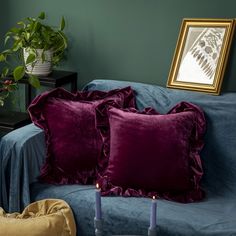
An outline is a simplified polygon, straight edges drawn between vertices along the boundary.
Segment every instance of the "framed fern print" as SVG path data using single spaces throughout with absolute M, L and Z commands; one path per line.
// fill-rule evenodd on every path
M 171 67 L 167 84 L 167 87 L 184 89 L 211 93 L 218 95 L 220 92 L 229 52 L 233 36 L 235 20 L 233 19 L 183 19 Z

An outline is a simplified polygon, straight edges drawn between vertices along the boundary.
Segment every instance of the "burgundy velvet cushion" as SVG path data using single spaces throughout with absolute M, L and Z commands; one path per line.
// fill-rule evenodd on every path
M 94 91 L 90 92 L 79 92 L 73 94 L 61 88 L 46 92 L 40 95 L 33 101 L 28 109 L 32 120 L 36 125 L 45 130 L 47 149 L 47 156 L 46 161 L 41 171 L 40 179 L 45 182 L 51 183 L 66 184 L 80 183 L 84 184 L 94 182 L 98 172 L 103 170 L 107 164 L 107 160 L 104 160 L 101 154 L 102 146 L 102 139 L 96 128 L 95 121 L 95 108 L 98 104 L 105 110 L 107 105 L 112 105 L 126 107 L 135 106 L 134 95 L 130 87 L 121 89 L 113 90 L 109 92 Z
M 203 198 L 203 192 L 199 185 L 199 182 L 203 174 L 199 152 L 203 146 L 203 135 L 205 131 L 205 119 L 202 110 L 198 107 L 189 103 L 183 102 L 175 106 L 167 115 L 160 115 L 152 109 L 147 109 L 142 112 L 133 109 L 125 110 L 114 108 L 109 109 L 108 113 L 109 123 L 103 123 L 103 117 L 98 115 L 98 124 L 105 140 L 107 149 L 110 146 L 110 152 L 107 152 L 107 159 L 109 155 L 109 163 L 107 169 L 103 175 L 98 181 L 102 189 L 102 195 L 109 195 L 138 196 L 154 196 L 174 200 L 181 202 L 191 202 L 199 200 Z M 106 126 L 110 126 L 110 133 Z

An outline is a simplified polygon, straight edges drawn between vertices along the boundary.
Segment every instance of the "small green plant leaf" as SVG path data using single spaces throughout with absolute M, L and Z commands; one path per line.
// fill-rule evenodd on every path
M 12 50 L 11 49 L 7 49 L 3 51 L 2 50 L 2 54 L 7 54 L 5 55 L 10 54 L 12 53 Z
M 13 76 L 15 80 L 16 81 L 17 81 L 23 78 L 24 74 L 25 74 L 25 70 L 24 66 L 18 66 L 14 69 L 13 74 Z
M 0 106 L 4 106 L 4 101 L 0 96 Z
M 22 26 L 24 29 L 26 25 L 25 24 L 23 21 L 19 21 L 18 23 L 17 21 L 17 24 Z
M 20 29 L 15 27 L 12 28 L 8 31 L 12 33 L 15 34 L 19 33 Z
M 31 17 L 28 17 L 26 18 L 30 23 L 34 21 L 35 19 Z
M 8 34 L 5 38 L 4 43 L 5 46 L 10 38 L 10 36 Z
M 35 23 L 34 21 L 34 25 L 32 30 L 32 34 L 38 31 L 40 27 L 41 24 L 40 23 L 36 21 Z
M 16 41 L 15 41 L 12 47 L 12 51 L 16 52 L 17 51 L 20 49 L 21 49 L 22 45 L 22 41 L 20 39 Z
M 8 87 L 10 91 L 14 91 L 18 89 L 18 87 L 17 83 L 11 83 L 13 84 L 9 84 Z
M 45 51 L 43 51 L 41 55 L 42 63 L 44 63 L 46 58 L 45 55 Z
M 2 62 L 6 60 L 6 59 L 5 55 L 1 53 L 0 56 L 0 62 Z
M 31 55 L 30 53 L 26 60 L 26 65 L 32 63 L 34 60 L 35 62 L 36 56 L 36 55 L 31 53 Z
M 37 76 L 34 75 L 30 75 L 29 80 L 29 82 L 33 87 L 38 88 L 40 87 L 40 82 Z
M 8 76 L 9 70 L 9 68 L 5 67 L 4 67 L 2 71 L 1 77 L 3 78 Z
M 39 16 L 38 17 L 39 19 L 44 20 L 45 18 L 45 12 L 41 12 Z
M 25 39 L 28 41 L 30 37 L 30 33 L 28 32 L 27 32 L 23 35 L 25 35 Z
M 65 21 L 64 17 L 62 17 L 60 25 L 60 30 L 63 31 L 65 27 Z

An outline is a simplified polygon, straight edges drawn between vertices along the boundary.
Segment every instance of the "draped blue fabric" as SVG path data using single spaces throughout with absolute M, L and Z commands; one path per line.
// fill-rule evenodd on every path
M 31 124 L 13 131 L 4 136 L 0 141 L 0 206 L 2 206 L 5 211 L 12 212 L 21 210 L 30 203 L 30 192 L 29 187 L 30 183 L 37 181 L 37 178 L 41 167 L 45 157 L 45 146 L 44 135 L 43 131 L 34 125 Z
M 150 106 L 165 114 L 177 103 L 181 101 L 191 102 L 200 106 L 204 110 L 207 121 L 207 131 L 205 137 L 205 145 L 201 153 L 204 171 L 202 185 L 208 194 L 202 202 L 184 204 L 163 200 L 158 200 L 157 209 L 158 234 L 163 236 L 176 235 L 186 236 L 201 235 L 227 236 L 236 234 L 236 160 L 235 156 L 236 144 L 236 93 L 227 93 L 217 96 L 193 92 L 170 89 L 152 85 L 120 81 L 102 80 L 94 80 L 86 86 L 84 90 L 101 90 L 105 91 L 116 88 L 121 88 L 130 85 L 136 91 L 137 99 L 137 105 L 139 109 Z M 20 210 L 32 201 L 47 198 L 61 198 L 68 202 L 72 208 L 76 219 L 78 235 L 90 236 L 94 235 L 93 228 L 94 206 L 95 199 L 94 186 L 70 185 L 57 186 L 37 183 L 37 177 L 45 156 L 45 149 L 44 132 L 32 124 L 9 133 L 0 140 L 0 205 L 7 211 L 11 212 Z M 104 235 L 119 234 L 147 234 L 149 219 L 151 199 L 145 198 L 102 197 L 102 207 L 104 219 Z

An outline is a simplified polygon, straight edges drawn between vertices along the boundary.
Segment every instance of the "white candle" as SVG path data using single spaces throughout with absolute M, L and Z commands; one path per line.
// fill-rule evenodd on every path
M 155 198 L 155 196 L 153 196 L 151 207 L 150 222 L 150 229 L 154 229 L 156 226 L 156 214 L 157 202 Z
M 100 189 L 98 184 L 96 184 L 95 197 L 95 201 L 96 199 L 95 204 L 95 218 L 97 219 L 101 219 L 101 214 L 102 216 L 101 211 L 101 189 Z

